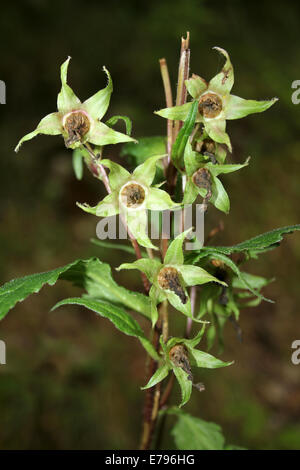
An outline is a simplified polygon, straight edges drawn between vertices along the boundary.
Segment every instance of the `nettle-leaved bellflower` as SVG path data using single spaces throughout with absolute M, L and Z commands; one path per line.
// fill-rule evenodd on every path
M 100 121 L 106 112 L 108 108 L 113 87 L 111 78 L 109 73 L 105 67 L 102 67 L 108 78 L 108 82 L 107 86 L 82 103 L 67 83 L 67 74 L 70 57 L 61 65 L 61 79 L 62 87 L 57 99 L 57 107 L 58 111 L 47 115 L 40 122 L 34 131 L 24 136 L 19 142 L 15 150 L 17 153 L 22 143 L 33 138 L 39 134 L 56 135 L 61 134 L 64 138 L 66 147 L 74 149 L 87 142 L 99 146 L 123 142 L 134 141 L 131 137 L 122 133 L 115 131 Z
M 110 169 L 109 178 L 110 187 L 112 192 L 103 199 L 100 203 L 93 207 L 86 204 L 77 204 L 80 208 L 89 213 L 102 217 L 107 217 L 122 214 L 129 229 L 140 245 L 149 248 L 158 249 L 151 242 L 147 234 L 147 225 L 148 217 L 147 210 L 163 211 L 178 208 L 179 204 L 173 202 L 168 193 L 156 187 L 151 186 L 155 177 L 157 161 L 163 157 L 162 155 L 157 155 L 149 158 L 142 164 L 137 167 L 132 174 L 116 163 L 107 159 L 101 160 L 101 164 Z
M 215 282 L 227 286 L 227 284 L 216 278 L 200 267 L 192 265 L 184 265 L 183 243 L 188 233 L 192 229 L 189 229 L 178 236 L 172 241 L 166 253 L 163 264 L 157 259 L 139 259 L 132 263 L 124 263 L 116 269 L 137 269 L 145 273 L 147 277 L 152 284 L 149 294 L 151 305 L 151 317 L 153 327 L 156 323 L 158 318 L 157 304 L 167 299 L 174 308 L 196 321 L 192 314 L 191 307 L 191 303 L 186 288 L 188 286 L 200 285 L 209 282 Z
M 187 142 L 184 155 L 185 169 L 187 177 L 183 200 L 183 204 L 192 204 L 199 194 L 208 202 L 212 203 L 216 208 L 226 213 L 227 214 L 230 209 L 230 203 L 228 195 L 222 183 L 218 177 L 221 174 L 232 173 L 248 165 L 249 157 L 244 164 L 213 164 L 208 157 L 192 150 L 191 142 Z
M 263 112 L 272 106 L 277 101 L 277 97 L 266 101 L 247 100 L 231 94 L 230 93 L 234 83 L 234 75 L 233 68 L 228 53 L 223 49 L 216 47 L 214 48 L 224 55 L 226 59 L 225 65 L 220 72 L 207 83 L 204 79 L 197 75 L 193 74 L 191 78 L 185 81 L 186 86 L 189 93 L 194 100 L 181 106 L 166 108 L 155 113 L 167 119 L 185 121 L 188 115 L 194 101 L 198 100 L 198 110 L 196 122 L 203 123 L 206 131 L 210 138 L 219 143 L 223 143 L 227 145 L 230 151 L 232 150 L 230 139 L 226 131 L 226 120 L 238 119 L 254 113 Z

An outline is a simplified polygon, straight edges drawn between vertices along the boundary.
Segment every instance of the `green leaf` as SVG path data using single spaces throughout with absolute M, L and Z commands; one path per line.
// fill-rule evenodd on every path
M 232 362 L 225 362 L 207 353 L 193 348 L 189 348 L 190 355 L 192 360 L 192 357 L 197 367 L 213 369 L 228 366 L 234 363 Z
M 196 120 L 198 109 L 198 102 L 194 101 L 191 107 L 187 117 L 185 121 L 176 138 L 175 142 L 172 147 L 171 157 L 173 162 L 176 167 L 180 169 L 183 165 L 182 164 L 182 159 L 187 142 L 194 128 Z
M 236 264 L 228 257 L 227 256 L 220 253 L 214 253 L 214 255 L 210 258 L 215 258 L 220 260 L 225 264 L 230 267 L 240 280 L 242 284 L 243 284 L 245 289 L 247 289 L 254 295 L 259 298 L 271 303 L 275 303 L 272 300 L 265 297 L 251 287 L 252 286 L 248 283 L 246 278 L 244 278 L 242 273 Z
M 77 260 L 65 266 L 43 273 L 38 273 L 30 275 L 10 281 L 3 285 L 0 289 L 0 320 L 4 318 L 10 309 L 12 309 L 17 303 L 22 301 L 31 294 L 39 292 L 40 290 L 45 284 L 54 285 L 58 279 L 68 279 L 75 280 L 77 275 L 81 280 L 85 270 L 86 264 L 88 261 Z
M 240 446 L 234 445 L 228 444 L 230 445 L 225 445 L 224 450 L 248 450 L 245 448 Z
M 274 278 L 270 279 L 267 279 L 261 276 L 259 276 L 244 272 L 241 272 L 243 280 L 242 280 L 238 277 L 234 277 L 233 281 L 232 282 L 232 287 L 240 289 L 245 289 L 245 280 L 249 286 L 253 289 L 255 289 L 260 290 L 274 280 Z
M 258 254 L 273 248 L 278 247 L 283 238 L 283 235 L 296 231 L 300 230 L 300 224 L 289 226 L 276 229 L 257 236 L 233 246 L 209 247 L 204 247 L 199 251 L 191 253 L 187 256 L 186 261 L 195 263 L 195 262 L 211 253 L 213 255 L 217 253 L 229 255 L 235 252 L 245 252 L 254 257 Z
M 136 166 L 142 163 L 150 157 L 157 155 L 163 155 L 166 151 L 166 137 L 156 136 L 152 137 L 144 137 L 139 139 L 137 144 L 132 143 L 128 143 L 124 144 L 120 153 L 121 157 L 131 157 L 135 166 Z
M 107 122 L 106 120 L 106 125 L 110 127 L 114 126 L 119 120 L 123 120 L 125 122 L 126 130 L 126 134 L 130 136 L 132 131 L 132 122 L 130 118 L 126 116 L 123 116 L 118 115 L 111 117 Z M 128 145 L 127 143 L 126 145 Z
M 153 346 L 145 336 L 139 324 L 123 309 L 117 306 L 100 300 L 85 298 L 68 298 L 70 299 L 65 299 L 57 303 L 51 310 L 52 311 L 64 305 L 76 305 L 83 306 L 97 313 L 101 316 L 111 321 L 118 330 L 127 335 L 137 337 L 141 342 L 143 346 L 152 357 L 157 361 L 159 358 Z
M 165 379 L 169 373 L 169 367 L 165 364 L 164 364 L 156 370 L 156 371 L 150 379 L 146 385 L 146 386 L 140 388 L 143 390 L 150 388 L 154 386 L 158 383 Z
M 81 152 L 78 148 L 74 150 L 72 156 L 72 164 L 75 175 L 77 179 L 77 180 L 81 180 L 83 175 L 83 157 Z
M 149 298 L 139 293 L 131 291 L 117 284 L 113 279 L 111 275 L 111 269 L 109 265 L 94 258 L 86 260 L 77 260 L 65 266 L 43 273 L 39 273 L 23 277 L 9 282 L 3 285 L 0 289 L 0 320 L 5 317 L 9 310 L 14 307 L 16 303 L 22 301 L 32 293 L 37 293 L 45 284 L 54 285 L 58 279 L 70 281 L 80 288 L 84 288 L 90 297 L 97 298 L 106 299 L 117 304 L 121 304 L 140 313 L 145 317 L 150 318 L 151 307 Z
M 89 260 L 86 271 L 86 276 L 84 285 L 90 297 L 107 300 L 114 303 L 123 305 L 131 309 L 140 313 L 144 316 L 150 319 L 151 311 L 151 307 L 149 298 L 143 294 L 131 291 L 117 284 L 114 280 L 111 273 L 111 268 L 109 264 L 103 263 L 99 260 L 94 258 L 94 259 Z
M 180 386 L 181 392 L 181 402 L 179 406 L 180 407 L 184 406 L 189 400 L 192 392 L 192 381 L 188 378 L 188 374 L 182 368 L 177 366 L 173 366 L 173 371 Z
M 178 419 L 176 425 L 173 427 L 171 432 L 175 440 L 176 445 L 179 450 L 223 450 L 225 440 L 220 426 L 214 423 L 205 421 L 199 418 L 194 417 L 178 409 L 172 408 L 166 412 L 170 414 L 176 415 Z

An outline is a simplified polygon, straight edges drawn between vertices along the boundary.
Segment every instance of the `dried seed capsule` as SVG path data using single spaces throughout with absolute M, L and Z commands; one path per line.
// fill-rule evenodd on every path
M 120 192 L 120 197 L 122 204 L 131 209 L 135 209 L 139 207 L 144 203 L 146 195 L 143 186 L 138 183 L 134 182 L 135 183 L 128 183 L 124 186 L 123 187 Z
M 205 139 L 202 141 L 200 141 L 196 143 L 196 151 L 201 153 L 203 154 L 206 152 L 208 152 L 212 154 L 215 154 L 216 148 L 215 143 L 210 139 Z
M 180 278 L 179 273 L 175 268 L 171 267 L 165 267 L 160 270 L 158 277 L 158 282 L 161 288 L 170 290 L 176 294 L 180 299 L 183 304 L 187 304 L 187 297 L 183 288 L 180 282 Z
M 199 102 L 198 109 L 200 114 L 206 118 L 214 118 L 218 116 L 221 112 L 222 110 L 222 101 L 220 97 L 216 94 L 214 93 L 206 93 L 200 97 Z
M 82 137 L 89 131 L 90 127 L 90 121 L 87 114 L 83 111 L 73 111 L 69 113 L 64 117 L 63 121 L 63 125 L 65 129 L 68 134 L 68 138 L 65 142 L 67 147 L 77 142 L 81 141 Z
M 193 377 L 191 371 L 191 367 L 189 361 L 188 352 L 186 347 L 182 344 L 178 344 L 176 345 L 170 349 L 169 353 L 169 357 L 175 366 L 182 368 L 188 375 L 188 379 L 192 381 L 193 381 Z
M 197 187 L 206 189 L 207 191 L 206 199 L 209 199 L 211 196 L 211 176 L 209 171 L 205 168 L 200 168 L 193 174 L 192 179 L 192 180 Z

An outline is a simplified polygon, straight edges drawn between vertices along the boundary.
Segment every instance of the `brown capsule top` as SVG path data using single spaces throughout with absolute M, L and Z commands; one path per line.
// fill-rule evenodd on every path
M 169 357 L 175 366 L 182 368 L 188 375 L 188 379 L 192 381 L 193 379 L 191 371 L 191 367 L 189 361 L 188 352 L 186 347 L 182 344 L 177 344 L 171 348 L 169 352 Z
M 214 118 L 218 116 L 221 112 L 222 110 L 222 101 L 220 97 L 216 94 L 214 93 L 206 93 L 200 97 L 199 102 L 198 109 L 200 114 L 206 118 Z
M 224 262 L 218 259 L 212 259 L 211 262 L 212 265 L 216 267 L 220 267 L 223 268 L 224 266 Z
M 68 114 L 65 119 L 64 123 L 64 127 L 68 134 L 68 139 L 66 139 L 66 146 L 70 146 L 70 145 L 75 143 L 81 141 L 82 137 L 89 131 L 90 127 L 90 122 L 88 117 L 86 113 L 82 111 L 75 111 Z
M 205 139 L 202 141 L 197 142 L 196 147 L 196 151 L 197 151 L 203 154 L 206 152 L 208 152 L 212 154 L 215 154 L 216 148 L 216 146 L 214 142 L 210 139 Z
M 204 188 L 208 190 L 211 189 L 211 176 L 209 171 L 205 168 L 200 168 L 193 174 L 192 179 L 195 185 L 200 188 Z
M 144 201 L 146 196 L 144 188 L 139 184 L 137 183 L 129 183 L 124 186 L 121 191 L 120 195 L 122 203 L 128 208 L 137 208 L 142 205 Z
M 179 273 L 174 267 L 165 267 L 160 270 L 158 277 L 158 282 L 161 288 L 170 290 L 174 292 L 180 299 L 183 304 L 187 304 L 187 297 L 183 288 L 180 282 L 180 278 Z

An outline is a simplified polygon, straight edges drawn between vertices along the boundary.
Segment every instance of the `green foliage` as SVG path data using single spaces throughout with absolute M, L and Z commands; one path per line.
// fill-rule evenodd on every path
M 162 136 L 156 136 L 152 137 L 145 137 L 139 138 L 137 144 L 133 143 L 128 143 L 124 144 L 121 150 L 120 156 L 129 158 L 131 164 L 135 166 L 139 165 L 143 163 L 150 157 L 164 154 L 166 150 L 166 137 Z
M 177 421 L 171 431 L 176 444 L 177 449 L 182 450 L 235 450 L 242 449 L 241 447 L 230 445 L 225 445 L 225 439 L 220 426 L 214 423 L 205 421 L 199 418 L 194 417 L 187 413 L 176 408 L 171 408 L 166 412 L 177 417 Z
M 145 336 L 139 324 L 123 309 L 119 307 L 100 300 L 85 298 L 68 298 L 70 299 L 65 299 L 57 303 L 52 309 L 53 310 L 64 305 L 77 305 L 86 307 L 86 308 L 95 312 L 101 316 L 110 320 L 118 330 L 127 335 L 138 338 L 151 357 L 157 360 L 159 359 L 158 355 L 150 341 Z
M 3 319 L 10 309 L 14 307 L 17 302 L 21 302 L 32 293 L 37 293 L 45 284 L 54 285 L 58 279 L 70 281 L 77 286 L 83 288 L 87 291 L 87 295 L 96 299 L 108 300 L 114 303 L 123 305 L 140 313 L 144 316 L 150 318 L 150 303 L 148 298 L 142 294 L 133 292 L 117 284 L 112 278 L 110 265 L 102 262 L 95 258 L 87 260 L 78 260 L 63 267 L 52 270 L 47 272 L 30 275 L 17 279 L 11 281 L 3 285 L 0 289 L 0 319 Z
M 230 255 L 234 253 L 243 252 L 251 258 L 257 258 L 258 255 L 264 252 L 272 249 L 280 245 L 284 235 L 300 230 L 300 224 L 289 226 L 276 229 L 257 236 L 233 246 L 223 247 L 203 247 L 200 251 L 189 253 L 186 258 L 188 262 L 196 263 L 199 260 L 209 254 L 213 255 L 218 254 Z
M 73 151 L 72 158 L 72 164 L 75 176 L 76 176 L 77 180 L 81 180 L 83 175 L 83 157 L 80 149 L 76 149 Z

